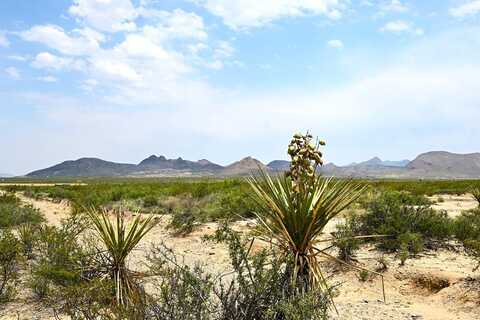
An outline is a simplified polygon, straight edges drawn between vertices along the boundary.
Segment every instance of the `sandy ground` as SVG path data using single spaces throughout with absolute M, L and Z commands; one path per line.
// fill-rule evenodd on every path
M 478 206 L 478 202 L 469 194 L 461 195 L 451 195 L 447 194 L 443 195 L 442 194 L 436 195 L 428 198 L 436 203 L 432 207 L 437 210 L 443 210 L 447 211 L 450 216 L 454 217 L 460 215 L 462 211 L 476 208 Z M 443 199 L 443 202 L 439 202 L 439 199 Z
M 339 294 L 335 301 L 339 313 L 332 312 L 333 319 L 378 320 L 390 319 L 461 320 L 480 319 L 480 270 L 473 274 L 474 261 L 460 252 L 440 250 L 436 252 L 428 252 L 414 259 L 407 260 L 405 267 L 400 265 L 393 255 L 384 255 L 389 267 L 383 274 L 385 279 L 386 303 L 382 300 L 381 280 L 379 276 L 371 275 L 367 281 L 362 282 L 357 271 L 342 267 L 331 262 L 325 262 L 324 267 L 330 276 L 329 281 L 333 284 L 339 284 Z M 145 268 L 144 264 L 146 251 L 153 244 L 162 242 L 174 250 L 177 255 L 182 256 L 181 260 L 188 264 L 200 263 L 205 265 L 209 271 L 223 273 L 230 270 L 227 250 L 224 246 L 202 241 L 202 235 L 213 233 L 217 225 L 213 223 L 205 224 L 186 237 L 174 237 L 164 228 L 167 221 L 163 220 L 145 237 L 131 257 L 130 267 L 141 270 Z M 0 313 L 0 319 L 54 319 L 51 311 L 32 301 L 29 292 L 22 292 L 15 303 L 9 303 Z M 63 217 L 68 216 L 70 208 L 67 202 L 57 203 L 46 200 L 34 200 L 22 197 L 22 200 L 41 210 L 50 224 L 58 225 Z M 467 196 L 457 197 L 442 196 L 446 201 L 438 205 L 455 216 L 462 210 L 469 208 L 474 204 Z M 359 251 L 357 257 L 359 266 L 374 270 L 379 266 L 377 260 L 381 254 L 372 247 L 366 246 Z M 240 222 L 235 225 L 236 230 L 248 230 L 249 222 Z M 442 288 L 431 289 L 430 283 L 442 283 Z M 327 230 L 333 230 L 338 221 L 332 221 Z M 459 202 L 461 207 L 456 207 Z

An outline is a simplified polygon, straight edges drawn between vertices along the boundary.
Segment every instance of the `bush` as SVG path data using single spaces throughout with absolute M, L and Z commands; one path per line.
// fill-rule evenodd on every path
M 365 204 L 366 213 L 362 215 L 360 221 L 362 234 L 369 235 L 386 235 L 386 237 L 378 238 L 378 245 L 381 249 L 389 251 L 397 251 L 401 249 L 415 254 L 424 244 L 426 247 L 433 248 L 438 245 L 438 241 L 447 239 L 454 234 L 454 228 L 452 220 L 448 217 L 446 212 L 438 212 L 431 208 L 428 199 L 418 196 L 414 196 L 404 192 L 389 191 L 381 193 Z
M 479 207 L 480 207 L 480 188 L 473 188 L 471 191 L 472 195 L 477 202 Z
M 38 299 L 44 299 L 55 289 L 59 287 L 66 288 L 73 285 L 78 285 L 81 281 L 92 279 L 95 275 L 95 271 L 89 268 L 91 262 L 95 257 L 94 253 L 96 249 L 93 245 L 83 246 L 78 237 L 85 228 L 83 220 L 79 217 L 71 217 L 62 223 L 61 227 L 47 226 L 42 226 L 38 230 L 36 245 L 36 256 L 31 268 L 31 276 L 29 280 L 29 284 Z
M 10 231 L 0 231 L 0 302 L 6 302 L 12 299 L 16 293 L 15 289 L 18 277 L 19 267 L 20 245 L 18 241 Z
M 338 255 L 340 259 L 344 261 L 349 262 L 354 256 L 355 251 L 359 249 L 361 243 L 362 243 L 361 239 L 355 238 L 359 235 L 361 231 L 360 218 L 356 214 L 352 213 L 346 216 L 344 223 L 338 224 L 336 227 L 336 231 L 334 235 L 333 245 L 338 248 Z
M 468 254 L 477 260 L 478 264 L 475 269 L 478 269 L 480 266 L 480 209 L 475 209 L 471 210 L 465 211 L 455 220 L 455 232 L 456 238 L 460 240 L 463 244 Z
M 233 320 L 250 319 L 265 320 L 276 319 L 280 320 L 321 319 L 326 319 L 329 303 L 328 295 L 326 291 L 313 290 L 306 292 L 299 291 L 297 287 L 292 284 L 284 257 L 265 250 L 256 254 L 250 254 L 249 249 L 249 243 L 241 239 L 239 235 L 224 225 L 211 236 L 207 237 L 208 240 L 225 243 L 228 247 L 232 265 L 233 272 L 228 274 L 228 280 L 221 276 L 215 276 L 206 272 L 202 266 L 189 267 L 179 264 L 171 251 L 161 246 L 153 247 L 149 259 L 151 267 L 151 273 L 157 276 L 156 287 L 160 289 L 158 294 L 151 297 L 148 301 L 145 312 L 152 319 L 166 319 Z
M 38 239 L 38 232 L 39 228 L 37 226 L 27 223 L 19 226 L 17 230 L 18 232 L 19 239 L 23 253 L 23 254 L 27 260 L 34 258 L 34 247 L 36 246 Z
M 20 225 L 26 223 L 34 224 L 38 224 L 44 221 L 44 218 L 40 211 L 28 205 L 26 206 L 22 206 L 21 202 L 15 195 L 9 194 L 0 195 L 0 229 L 12 227 Z
M 158 206 L 159 202 L 157 197 L 153 196 L 148 196 L 144 198 L 143 199 L 143 205 L 146 209 L 147 208 Z

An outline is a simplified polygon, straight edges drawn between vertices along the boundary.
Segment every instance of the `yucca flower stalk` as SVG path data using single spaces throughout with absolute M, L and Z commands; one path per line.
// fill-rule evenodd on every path
M 126 262 L 129 255 L 135 248 L 141 240 L 156 224 L 153 215 L 143 220 L 139 215 L 127 225 L 125 222 L 125 217 L 123 213 L 119 211 L 112 212 L 100 211 L 94 209 L 86 211 L 92 222 L 94 230 L 97 236 L 101 241 L 108 255 L 109 262 L 106 269 L 115 286 L 115 293 L 116 303 L 120 305 L 127 305 L 135 302 L 139 295 L 139 290 L 133 278 L 133 272 L 127 268 Z M 111 218 L 112 214 L 116 217 Z
M 331 256 L 323 250 L 318 248 L 318 244 L 325 241 L 320 239 L 326 225 L 360 196 L 364 189 L 362 185 L 349 180 L 342 180 L 330 178 L 324 178 L 317 174 L 317 167 L 322 164 L 321 154 L 319 148 L 324 142 L 311 143 L 312 135 L 305 135 L 296 134 L 289 145 L 288 152 L 292 159 L 290 169 L 285 175 L 270 176 L 265 170 L 259 170 L 258 174 L 249 177 L 248 182 L 253 191 L 253 196 L 259 208 L 255 212 L 258 222 L 258 232 L 260 237 L 277 245 L 286 256 L 290 257 L 293 262 L 290 267 L 292 280 L 296 286 L 302 290 L 310 290 L 320 287 L 330 291 L 320 268 L 319 261 L 320 256 Z

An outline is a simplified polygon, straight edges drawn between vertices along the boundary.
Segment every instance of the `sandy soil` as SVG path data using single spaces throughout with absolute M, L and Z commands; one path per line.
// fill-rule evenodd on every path
M 478 206 L 478 202 L 469 194 L 461 195 L 453 195 L 447 194 L 443 195 L 435 195 L 428 198 L 431 200 L 435 202 L 435 203 L 432 207 L 437 210 L 443 210 L 447 211 L 450 216 L 454 217 L 460 215 L 462 211 L 476 208 Z M 439 199 L 443 199 L 443 202 L 439 202 Z
M 330 276 L 330 283 L 339 285 L 339 296 L 335 299 L 339 314 L 332 312 L 333 319 L 355 319 L 382 320 L 386 319 L 465 320 L 480 319 L 480 281 L 479 272 L 472 273 L 474 262 L 461 252 L 457 252 L 441 250 L 436 252 L 428 252 L 414 259 L 407 260 L 405 267 L 400 265 L 393 255 L 384 255 L 389 267 L 384 273 L 387 303 L 383 303 L 380 276 L 371 275 L 366 282 L 360 281 L 358 271 L 347 269 L 331 262 L 325 262 L 324 267 Z M 166 221 L 163 217 L 161 222 L 148 234 L 133 253 L 130 262 L 130 267 L 141 270 L 145 268 L 144 264 L 146 251 L 154 243 L 164 243 L 182 257 L 186 264 L 203 263 L 209 271 L 223 273 L 230 270 L 227 249 L 222 245 L 202 242 L 202 235 L 213 233 L 217 225 L 213 223 L 205 224 L 186 237 L 174 237 L 165 229 Z M 0 313 L 0 319 L 53 319 L 52 312 L 33 302 L 28 292 L 22 292 L 16 302 L 8 304 Z M 67 202 L 57 203 L 46 200 L 34 200 L 22 197 L 22 200 L 33 205 L 44 213 L 49 224 L 59 225 L 61 219 L 67 216 L 70 210 Z M 381 254 L 373 248 L 366 245 L 359 252 L 357 265 L 373 270 L 379 267 L 377 260 Z M 452 215 L 473 205 L 467 196 L 450 198 L 445 196 L 445 202 L 439 204 Z M 234 226 L 238 230 L 249 230 L 249 222 L 240 222 Z M 333 230 L 338 221 L 332 221 L 327 230 Z M 462 203 L 460 209 L 453 204 Z

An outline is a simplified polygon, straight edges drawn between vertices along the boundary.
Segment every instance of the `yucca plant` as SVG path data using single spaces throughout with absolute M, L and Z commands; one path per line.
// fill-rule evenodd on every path
M 105 267 L 106 271 L 113 280 L 115 287 L 115 297 L 118 305 L 128 305 L 136 302 L 140 294 L 139 289 L 134 280 L 134 273 L 128 269 L 126 264 L 128 256 L 135 248 L 140 241 L 156 224 L 153 215 L 143 220 L 139 215 L 127 225 L 125 222 L 125 215 L 120 211 L 111 212 L 103 211 L 100 212 L 95 209 L 87 210 L 88 215 L 92 222 L 96 234 L 101 241 L 106 250 L 108 263 Z
M 258 206 L 255 213 L 258 221 L 258 232 L 260 237 L 277 245 L 284 254 L 290 256 L 292 262 L 291 271 L 292 281 L 303 291 L 322 287 L 327 290 L 329 289 L 319 264 L 320 256 L 336 259 L 325 251 L 317 246 L 326 240 L 320 238 L 326 225 L 341 212 L 356 200 L 363 192 L 364 186 L 349 180 L 342 180 L 330 178 L 325 178 L 317 174 L 317 167 L 322 164 L 321 154 L 319 148 L 324 142 L 311 143 L 312 137 L 309 133 L 305 135 L 296 134 L 289 145 L 288 152 L 292 159 L 289 171 L 284 175 L 271 176 L 262 169 L 258 173 L 247 179 L 253 191 L 253 196 Z
M 472 195 L 477 202 L 478 202 L 478 206 L 480 207 L 480 188 L 473 188 L 471 191 Z

